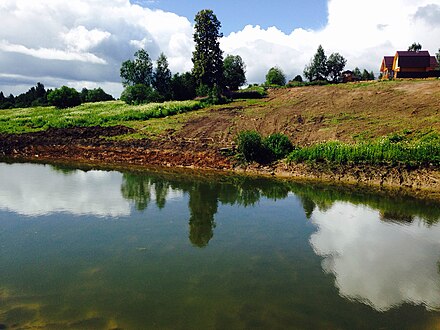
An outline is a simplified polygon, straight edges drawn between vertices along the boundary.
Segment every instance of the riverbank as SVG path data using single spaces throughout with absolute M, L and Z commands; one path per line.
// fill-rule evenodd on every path
M 127 169 L 156 167 L 169 168 L 185 168 L 220 171 L 226 173 L 235 173 L 303 180 L 319 181 L 334 184 L 340 184 L 401 193 L 427 199 L 440 200 L 440 170 L 434 166 L 428 167 L 355 165 L 335 165 L 324 163 L 288 163 L 282 161 L 269 165 L 250 164 L 244 165 L 237 162 L 235 158 L 224 154 L 223 148 L 213 148 L 210 144 L 181 139 L 158 139 L 154 140 L 144 139 L 124 141 L 111 139 L 112 137 L 130 133 L 131 129 L 121 126 L 114 127 L 100 127 L 52 129 L 42 132 L 19 134 L 0 134 L 0 157 L 12 161 L 25 161 L 56 162 L 89 164 L 97 166 L 114 166 Z
M 419 166 L 395 165 L 365 165 L 362 161 L 357 165 L 333 165 L 318 159 L 315 163 L 305 162 L 287 164 L 283 161 L 268 166 L 255 164 L 247 165 L 240 164 L 233 155 L 235 139 L 240 132 L 253 129 L 263 136 L 275 133 L 285 134 L 296 148 L 304 148 L 331 141 L 336 141 L 350 145 L 362 145 L 384 141 L 407 143 L 412 146 L 429 141 L 440 143 L 440 110 L 438 102 L 440 95 L 440 80 L 410 80 L 401 81 L 373 82 L 277 89 L 269 90 L 267 98 L 236 100 L 230 103 L 201 109 L 197 102 L 176 102 L 135 106 L 129 106 L 120 101 L 86 104 L 72 109 L 60 110 L 51 107 L 4 110 L 0 111 L 0 157 L 11 159 L 31 161 L 37 160 L 52 162 L 56 161 L 129 166 L 175 168 L 179 167 L 282 177 L 305 180 L 313 180 L 404 191 L 422 197 L 440 199 L 440 175 L 438 166 L 428 161 Z M 433 155 L 433 159 L 438 159 L 438 155 Z

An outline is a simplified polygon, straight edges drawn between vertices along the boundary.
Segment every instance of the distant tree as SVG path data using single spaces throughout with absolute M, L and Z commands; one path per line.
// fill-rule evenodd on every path
M 244 62 L 239 55 L 233 56 L 235 55 L 227 55 L 223 62 L 224 83 L 229 89 L 235 91 L 246 83 L 246 78 L 245 74 L 246 72 L 246 67 Z
M 142 84 L 137 84 L 133 86 L 127 86 L 124 90 L 121 95 L 121 99 L 128 104 L 138 104 L 163 101 L 163 98 L 150 86 Z
M 49 93 L 47 97 L 49 104 L 50 104 L 60 109 L 78 106 L 81 104 L 81 99 L 80 94 L 74 88 L 70 88 L 66 86 L 62 86 L 61 88 L 54 90 Z
M 373 71 L 370 71 L 369 78 L 369 80 L 375 80 L 375 76 Z
M 98 102 L 109 101 L 114 100 L 113 96 L 109 94 L 106 93 L 102 88 L 98 87 L 98 88 L 90 90 L 86 89 L 88 88 L 83 88 L 80 93 L 80 95 L 82 103 L 93 102 Z
M 440 47 L 439 50 L 436 54 L 436 58 L 437 62 L 438 65 L 437 70 L 440 70 Z
M 313 81 L 326 80 L 328 74 L 327 69 L 327 58 L 323 48 L 320 44 L 316 53 L 312 59 L 309 65 L 306 66 L 304 70 L 304 75 L 309 81 Z
M 171 81 L 172 95 L 172 100 L 190 100 L 196 98 L 196 80 L 193 75 L 189 72 L 182 74 L 177 73 L 173 76 Z
M 271 68 L 270 68 L 266 76 L 266 84 L 269 85 L 275 85 L 284 86 L 286 83 L 286 77 L 282 70 L 278 67 L 273 67 Z
M 413 44 L 408 47 L 408 51 L 412 51 L 416 52 L 421 50 L 422 48 L 421 44 L 419 43 L 414 42 Z
M 364 80 L 365 81 L 370 80 L 370 74 L 365 68 L 362 73 L 362 80 Z
M 334 83 L 341 82 L 342 80 L 342 72 L 344 69 L 347 61 L 346 60 L 343 56 L 338 53 L 332 53 L 328 58 L 326 65 L 327 67 L 327 76 L 330 81 Z
M 134 54 L 135 60 L 128 60 L 123 62 L 120 69 L 120 75 L 122 79 L 122 83 L 124 87 L 131 86 L 138 84 L 142 84 L 150 87 L 152 81 L 153 67 L 152 62 L 149 55 L 146 50 L 141 49 Z
M 161 53 L 159 57 L 156 62 L 156 68 L 153 75 L 153 86 L 160 95 L 162 95 L 165 100 L 169 100 L 172 96 L 171 81 L 172 75 L 168 63 L 167 58 L 164 53 Z
M 82 103 L 86 103 L 87 102 L 89 90 L 85 87 L 81 90 L 80 95 Z
M 212 10 L 203 10 L 198 12 L 195 18 L 194 36 L 195 50 L 192 57 L 193 66 L 193 73 L 198 85 L 206 85 L 210 90 L 215 86 L 213 85 L 223 86 L 223 57 L 219 40 L 224 35 L 220 32 L 221 24 Z
M 303 79 L 301 75 L 297 75 L 293 80 L 293 81 L 297 82 L 301 82 L 299 83 L 303 82 Z
M 99 88 L 93 89 L 88 91 L 87 101 L 85 102 L 98 102 L 109 101 L 114 100 L 113 96 L 109 94 L 106 93 L 102 88 L 98 87 Z
M 353 77 L 354 75 L 355 79 L 360 80 L 362 80 L 362 74 L 359 68 L 357 66 L 353 71 Z

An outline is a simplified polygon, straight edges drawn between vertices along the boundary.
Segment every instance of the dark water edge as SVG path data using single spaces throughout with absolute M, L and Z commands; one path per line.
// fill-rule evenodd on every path
M 19 173 L 23 183 L 34 179 L 22 177 L 30 170 L 35 170 L 41 180 L 27 196 L 12 185 L 0 191 L 0 199 L 16 195 L 7 208 L 0 208 L 0 325 L 8 328 L 81 329 L 141 328 L 180 329 L 232 328 L 367 329 L 375 328 L 398 329 L 431 329 L 440 321 L 439 261 L 440 257 L 440 205 L 436 202 L 323 185 L 243 176 L 193 173 L 187 174 L 156 171 L 107 172 L 77 169 L 70 166 L 21 165 L 30 167 Z M 93 201 L 94 205 L 82 204 L 84 195 Z M 45 177 L 45 173 L 56 178 L 52 186 Z M 76 186 L 83 179 L 85 186 Z M 46 199 L 37 199 L 39 192 Z M 14 204 L 21 197 L 24 202 Z M 93 199 L 98 195 L 105 199 Z

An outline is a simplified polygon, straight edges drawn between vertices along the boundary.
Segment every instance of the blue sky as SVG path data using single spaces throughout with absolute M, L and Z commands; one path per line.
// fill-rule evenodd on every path
M 199 10 L 208 8 L 213 10 L 217 17 L 222 23 L 222 32 L 226 35 L 232 32 L 239 31 L 246 25 L 259 25 L 263 28 L 275 26 L 285 33 L 291 33 L 295 28 L 312 29 L 319 29 L 324 27 L 327 22 L 327 0 L 277 0 L 273 1 L 261 0 L 254 0 L 250 1 L 240 0 L 208 0 L 204 1 L 184 0 L 133 0 L 130 2 L 138 4 L 144 7 L 154 8 L 176 13 L 176 14 L 187 17 L 191 22 Z

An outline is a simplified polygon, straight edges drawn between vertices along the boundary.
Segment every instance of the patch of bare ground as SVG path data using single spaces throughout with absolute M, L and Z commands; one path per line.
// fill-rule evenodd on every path
M 19 135 L 0 135 L 0 156 L 11 158 L 77 161 L 148 166 L 186 167 L 237 171 L 309 179 L 403 189 L 410 190 L 414 193 L 440 199 L 440 173 L 438 168 L 377 167 L 369 166 L 333 166 L 298 164 L 288 165 L 281 163 L 266 167 L 254 165 L 237 167 L 233 159 L 224 155 L 220 150 L 232 147 L 237 133 L 244 130 L 257 130 L 263 135 L 279 132 L 286 134 L 294 144 L 301 146 L 329 140 L 348 142 L 375 138 L 404 130 L 418 132 L 431 131 L 440 132 L 440 80 L 419 80 L 394 82 L 351 84 L 270 90 L 267 98 L 256 100 L 243 100 L 201 111 L 200 115 L 187 117 L 179 127 L 166 130 L 152 139 L 122 140 L 108 138 L 137 132 L 136 130 L 122 126 L 104 128 L 100 127 L 62 129 Z

